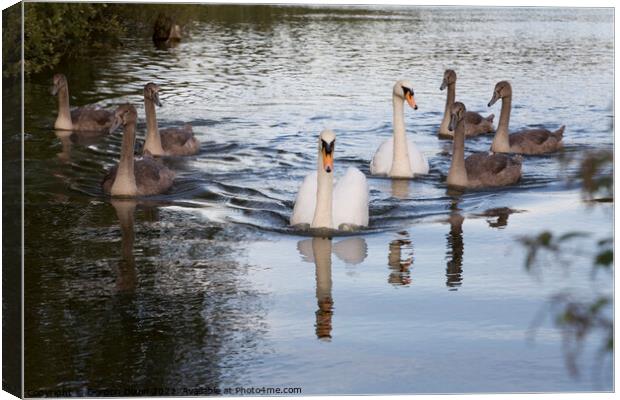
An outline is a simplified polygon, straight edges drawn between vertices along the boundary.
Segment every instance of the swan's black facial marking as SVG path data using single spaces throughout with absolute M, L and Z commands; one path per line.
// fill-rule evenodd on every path
M 321 140 L 321 144 L 322 148 L 326 155 L 332 154 L 335 146 L 335 140 L 329 143 L 322 139 Z
M 403 97 L 414 110 L 415 110 L 419 109 L 414 99 L 414 93 L 413 89 L 410 88 L 405 86 L 401 86 L 401 87 L 403 91 Z
M 335 139 L 329 142 L 321 138 L 320 143 L 322 154 L 324 171 L 328 174 L 332 172 L 333 168 L 333 156 L 335 145 Z
M 413 98 L 414 96 L 414 91 L 408 87 L 402 86 L 403 92 L 406 99 L 408 93 L 410 93 Z

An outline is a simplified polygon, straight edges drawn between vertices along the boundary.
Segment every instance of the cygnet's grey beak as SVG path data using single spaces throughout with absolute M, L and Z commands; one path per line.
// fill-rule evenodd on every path
M 60 89 L 56 86 L 58 85 L 53 85 L 50 90 L 50 93 L 54 96 L 56 96 L 59 90 Z
M 442 82 L 441 87 L 440 85 L 440 90 L 444 90 L 447 86 L 447 83 L 445 79 Z
M 457 123 L 457 119 L 456 114 L 451 114 L 450 122 L 448 128 L 451 131 L 455 131 Z
M 118 129 L 118 128 L 122 123 L 122 121 L 120 117 L 115 116 L 111 126 L 110 125 L 109 133 L 112 133 Z
M 489 102 L 488 104 L 488 108 L 489 107 L 496 103 L 499 98 L 499 97 L 495 91 L 492 98 Z
M 157 93 L 155 93 L 153 97 L 153 100 L 155 104 L 159 107 L 163 106 L 159 98 L 159 94 Z

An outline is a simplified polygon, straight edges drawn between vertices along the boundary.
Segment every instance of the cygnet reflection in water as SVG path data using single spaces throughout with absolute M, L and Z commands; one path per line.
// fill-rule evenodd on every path
M 61 162 L 66 163 L 70 161 L 71 157 L 72 149 L 74 145 L 85 147 L 92 145 L 101 141 L 103 137 L 97 136 L 86 136 L 77 134 L 71 131 L 55 129 L 54 132 L 55 136 L 59 139 L 62 147 L 62 151 L 57 154 L 58 157 Z
M 71 132 L 64 130 L 54 130 L 55 135 L 60 141 L 63 150 L 59 153 L 57 155 L 61 162 L 66 163 L 70 161 L 71 157 L 72 142 L 71 137 Z
M 495 228 L 502 229 L 506 227 L 508 223 L 508 219 L 510 214 L 523 212 L 520 210 L 516 210 L 506 207 L 499 207 L 490 209 L 489 209 L 477 215 L 477 216 L 486 217 L 487 222 L 490 227 Z
M 446 285 L 452 290 L 456 290 L 462 283 L 462 270 L 464 246 L 463 239 L 463 234 L 462 225 L 465 218 L 460 214 L 455 212 L 449 216 L 450 232 L 446 235 L 447 243 L 447 249 L 446 256 L 447 260 L 446 275 Z
M 410 268 L 413 263 L 413 249 L 412 242 L 409 238 L 409 233 L 405 231 L 398 233 L 399 238 L 392 240 L 389 245 L 388 261 L 388 265 L 391 271 L 388 278 L 389 283 L 395 286 L 405 286 L 411 284 Z
M 317 338 L 323 340 L 331 340 L 333 310 L 334 308 L 334 301 L 332 297 L 332 276 L 331 269 L 332 263 L 331 256 L 332 252 L 340 259 L 348 264 L 358 264 L 364 261 L 367 255 L 367 244 L 363 238 L 348 238 L 333 244 L 330 238 L 314 237 L 315 238 L 302 240 L 297 243 L 297 248 L 304 262 L 314 262 L 316 270 L 316 295 L 318 308 L 315 314 L 316 316 L 315 330 Z
M 464 246 L 462 225 L 465 218 L 461 215 L 459 205 L 460 197 L 454 197 L 450 203 L 449 208 L 451 211 L 446 222 L 450 223 L 450 230 L 446 237 L 447 243 L 446 258 L 447 262 L 446 269 L 446 285 L 450 288 L 449 290 L 455 291 L 462 283 L 462 270 Z
M 134 232 L 134 214 L 137 203 L 135 200 L 127 199 L 112 199 L 111 203 L 115 210 L 118 218 L 121 231 L 121 257 L 119 261 L 117 270 L 116 287 L 119 292 L 132 292 L 136 286 L 136 280 L 135 261 L 133 251 L 135 235 Z

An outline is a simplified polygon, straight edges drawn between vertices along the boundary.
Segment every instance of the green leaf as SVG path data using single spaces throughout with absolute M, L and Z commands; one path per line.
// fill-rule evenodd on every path
M 595 260 L 595 264 L 597 265 L 608 266 L 612 264 L 613 260 L 613 250 L 605 250 L 597 255 Z

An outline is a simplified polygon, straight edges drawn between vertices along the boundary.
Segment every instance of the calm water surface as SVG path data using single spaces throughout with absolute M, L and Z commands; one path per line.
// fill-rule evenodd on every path
M 160 128 L 190 122 L 204 147 L 196 157 L 164 160 L 179 176 L 170 192 L 146 201 L 109 201 L 98 187 L 105 170 L 118 161 L 121 133 L 88 142 L 53 132 L 56 102 L 49 94 L 51 75 L 34 76 L 26 81 L 26 391 L 65 390 L 81 396 L 112 388 L 221 388 L 243 386 L 301 387 L 305 394 L 612 390 L 611 357 L 598 358 L 599 335 L 588 336 L 579 360 L 580 376 L 571 375 L 566 366 L 562 334 L 548 316 L 537 326 L 535 320 L 554 294 L 568 290 L 581 300 L 612 292 L 612 281 L 605 272 L 592 277 L 590 266 L 595 240 L 611 235 L 612 205 L 588 207 L 581 201 L 579 185 L 564 182 L 576 169 L 563 167 L 557 156 L 527 157 L 519 186 L 449 197 L 444 183 L 452 145 L 435 137 L 446 100 L 439 88 L 445 67 L 458 71 L 457 96 L 471 110 L 499 115 L 499 106 L 487 109 L 495 82 L 508 78 L 514 87 L 511 127 L 566 125 L 566 153 L 579 159 L 586 150 L 612 149 L 613 53 L 613 13 L 604 9 L 330 9 L 246 8 L 244 12 L 206 12 L 185 27 L 190 35 L 175 49 L 155 49 L 147 33 L 127 38 L 121 51 L 94 55 L 61 68 L 68 76 L 72 105 L 96 103 L 110 108 L 127 101 L 136 104 L 140 117 L 138 132 L 145 132 L 141 87 L 150 80 L 160 84 L 163 106 L 157 110 Z M 298 184 L 315 167 L 317 134 L 327 126 L 337 132 L 336 175 L 353 165 L 368 174 L 370 159 L 381 142 L 391 135 L 391 89 L 400 77 L 413 81 L 419 110 L 405 110 L 408 133 L 430 159 L 431 174 L 411 182 L 370 178 L 370 227 L 359 235 L 329 239 L 306 237 L 287 227 Z M 569 267 L 548 258 L 533 274 L 524 268 L 525 251 L 514 239 L 547 229 L 560 233 L 576 230 L 593 232 L 592 240 L 582 242 Z M 467 142 L 467 151 L 486 151 L 492 138 L 484 137 Z

